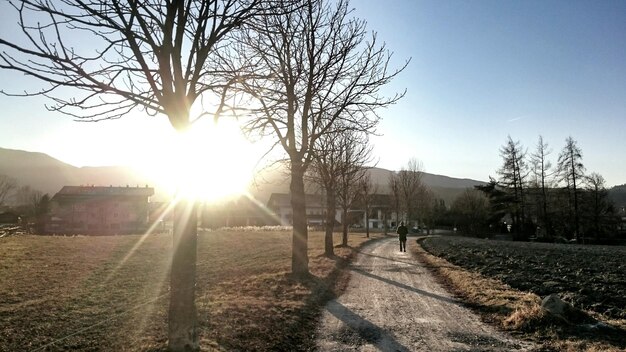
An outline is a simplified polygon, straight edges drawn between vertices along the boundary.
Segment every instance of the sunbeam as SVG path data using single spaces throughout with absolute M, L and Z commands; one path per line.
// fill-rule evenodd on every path
M 104 282 L 108 282 L 119 270 L 132 256 L 141 245 L 153 232 L 163 219 L 166 216 L 174 209 L 176 204 L 180 199 L 175 199 L 169 203 L 161 214 L 158 218 L 154 220 L 148 229 L 140 238 L 124 257 L 105 279 Z

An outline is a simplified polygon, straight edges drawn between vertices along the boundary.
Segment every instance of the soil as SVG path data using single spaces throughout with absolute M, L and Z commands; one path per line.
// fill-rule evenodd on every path
M 626 319 L 626 246 L 593 246 L 503 241 L 447 236 L 425 238 L 421 245 L 432 254 L 439 256 L 456 265 L 479 273 L 484 276 L 498 279 L 515 289 L 535 293 L 542 298 L 555 292 L 564 300 L 581 309 L 598 313 L 612 319 Z
M 481 322 L 479 317 L 472 313 L 438 283 L 424 264 L 411 254 L 411 247 L 418 244 L 409 240 L 407 252 L 400 252 L 397 239 L 387 238 L 372 243 L 362 248 L 354 262 L 348 267 L 351 277 L 343 295 L 327 304 L 323 312 L 317 334 L 317 348 L 321 351 L 526 351 L 535 349 L 533 345 L 519 341 Z

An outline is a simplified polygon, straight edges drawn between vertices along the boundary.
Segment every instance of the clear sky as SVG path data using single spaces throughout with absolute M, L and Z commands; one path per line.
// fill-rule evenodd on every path
M 540 134 L 553 150 L 550 156 L 554 164 L 567 136 L 572 136 L 583 150 L 583 162 L 588 171 L 603 174 L 608 186 L 626 183 L 626 1 L 399 1 L 358 0 L 351 3 L 357 16 L 362 17 L 395 54 L 397 64 L 410 57 L 410 66 L 386 89 L 389 93 L 407 88 L 406 97 L 396 105 L 380 112 L 383 119 L 378 131 L 382 135 L 373 139 L 379 167 L 397 170 L 414 157 L 422 161 L 426 172 L 456 177 L 486 180 L 502 165 L 499 150 L 509 135 L 533 152 Z M 136 114 L 125 119 L 96 123 L 78 123 L 65 116 L 45 111 L 45 99 L 0 97 L 0 147 L 44 152 L 76 166 L 130 164 L 154 151 L 155 145 L 167 140 L 172 132 L 165 117 L 149 118 Z M 0 88 L 10 90 L 29 88 L 21 76 L 0 71 Z M 4 35 L 16 21 L 4 11 L 0 11 L 0 30 Z

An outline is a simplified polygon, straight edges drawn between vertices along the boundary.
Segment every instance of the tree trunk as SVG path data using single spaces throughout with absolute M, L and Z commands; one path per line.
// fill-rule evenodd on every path
M 547 224 L 547 197 L 545 185 L 545 177 L 544 168 L 545 170 L 543 159 L 542 157 L 541 166 L 541 190 L 542 208 L 542 212 L 543 226 L 545 227 L 544 231 L 548 231 Z
M 325 255 L 329 257 L 334 256 L 333 239 L 333 235 L 335 219 L 336 206 L 336 202 L 334 189 L 331 188 L 326 190 L 326 210 L 325 239 Z
M 365 221 L 366 233 L 366 237 L 368 238 L 370 237 L 369 228 L 369 217 L 368 210 L 366 207 L 365 214 Z
M 295 161 L 291 161 L 291 182 L 290 186 L 293 221 L 292 252 L 292 273 L 297 276 L 305 276 L 309 274 L 308 265 L 308 236 L 304 185 L 302 163 Z
M 347 245 L 348 247 L 348 223 L 347 208 L 343 208 L 342 217 L 342 246 L 346 247 Z
M 384 235 L 387 235 L 388 231 L 387 220 L 387 212 L 384 212 L 383 215 L 383 223 Z
M 199 346 L 197 327 L 197 315 L 195 303 L 195 288 L 197 245 L 197 213 L 196 204 L 192 201 L 181 200 L 175 207 L 173 237 L 173 252 L 170 283 L 170 299 L 169 312 L 168 347 L 170 351 L 199 351 Z
M 574 216 L 575 236 L 578 244 L 579 243 L 584 243 L 583 237 L 581 236 L 580 231 L 579 220 L 578 201 L 578 197 L 575 179 L 574 180 L 574 189 L 573 187 L 574 195 Z

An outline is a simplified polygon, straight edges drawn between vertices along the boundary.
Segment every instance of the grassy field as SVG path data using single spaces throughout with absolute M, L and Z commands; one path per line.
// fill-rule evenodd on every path
M 163 351 L 167 342 L 168 271 L 172 237 L 164 235 L 139 236 L 71 237 L 53 236 L 14 236 L 0 239 L 0 351 L 63 351 L 70 350 L 93 351 Z M 197 302 L 202 350 L 307 350 L 313 348 L 314 326 L 321 304 L 334 295 L 333 290 L 337 281 L 345 281 L 336 269 L 354 254 L 353 249 L 367 240 L 363 234 L 349 235 L 349 248 L 335 248 L 336 259 L 323 257 L 323 233 L 315 232 L 309 234 L 309 251 L 311 279 L 303 283 L 292 280 L 288 274 L 291 261 L 291 232 L 264 232 L 222 231 L 200 233 L 198 244 Z M 335 243 L 340 243 L 340 234 L 335 234 Z
M 485 319 L 505 329 L 537 342 L 547 351 L 626 351 L 626 325 L 623 289 L 625 282 L 623 263 L 626 247 L 583 246 L 484 240 L 449 236 L 436 237 L 423 238 L 418 241 L 424 249 L 415 246 L 416 254 L 426 262 L 448 287 L 464 300 L 468 305 L 481 313 Z M 541 298 L 551 293 L 557 293 L 561 298 L 586 312 L 577 316 L 581 321 L 565 321 L 549 316 L 540 308 Z M 609 324 L 611 328 L 596 328 L 593 319 Z

